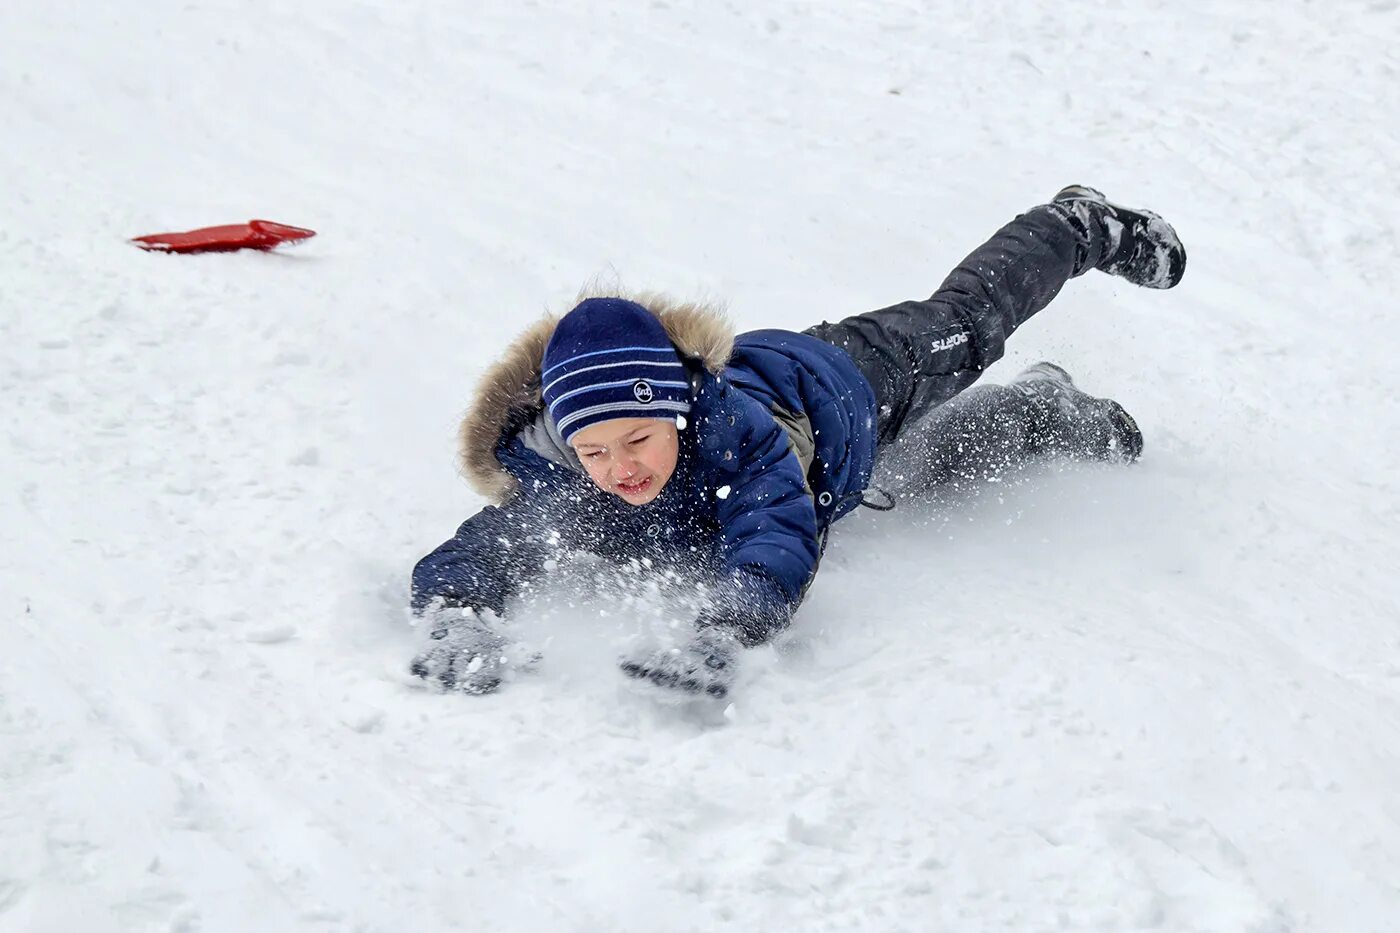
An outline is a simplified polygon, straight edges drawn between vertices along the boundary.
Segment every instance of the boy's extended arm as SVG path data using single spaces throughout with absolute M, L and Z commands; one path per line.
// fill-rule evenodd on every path
M 788 434 L 755 402 L 763 415 L 746 420 L 754 427 L 743 436 L 736 454 L 740 465 L 728 495 L 721 499 L 718 512 L 724 548 L 724 570 L 709 607 L 702 616 L 701 623 L 733 626 L 747 644 L 767 641 L 790 621 L 816 568 L 819 554 L 815 509 L 800 462 L 790 447 Z
M 550 547 L 539 537 L 548 526 L 540 505 L 517 496 L 501 506 L 488 506 L 465 521 L 453 537 L 418 562 L 412 574 L 412 606 L 417 613 L 435 601 L 450 606 L 463 606 L 503 613 L 505 601 L 524 583 L 540 574 Z
M 621 670 L 630 677 L 651 682 L 666 689 L 718 699 L 727 696 L 734 677 L 734 654 L 740 644 L 752 646 L 769 640 L 786 625 L 800 603 L 819 556 L 815 510 L 798 457 L 791 451 L 788 435 L 767 415 L 744 420 L 749 427 L 734 453 L 739 466 L 721 500 L 718 512 L 724 549 L 724 569 L 709 602 L 697 621 L 703 630 L 686 645 L 622 659 Z

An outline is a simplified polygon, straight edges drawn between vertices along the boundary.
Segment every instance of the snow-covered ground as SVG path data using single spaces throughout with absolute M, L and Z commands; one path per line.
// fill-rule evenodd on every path
M 1034 930 L 1387 931 L 1400 928 L 1400 344 L 1400 12 L 1394 2 L 954 2 L 574 3 L 97 1 L 0 3 L 0 930 Z M 601 598 L 539 606 L 533 623 L 555 638 L 542 671 L 489 698 L 435 695 L 405 682 L 417 638 L 403 611 L 409 566 L 481 504 L 455 474 L 454 426 L 482 369 L 517 329 L 594 277 L 727 299 L 739 327 L 806 325 L 929 293 L 953 264 L 1004 220 L 1073 181 L 1163 212 L 1187 241 L 1191 266 L 1179 290 L 1150 294 L 1097 274 L 1077 281 L 1017 335 L 991 380 L 1048 357 L 1139 416 L 1149 448 L 1136 468 L 1049 470 L 945 508 L 860 514 L 840 524 L 819 579 L 783 651 L 759 651 L 727 718 L 657 706 L 622 689 L 613 654 L 644 609 Z M 124 237 L 254 217 L 308 225 L 322 234 L 294 253 L 171 257 L 137 252 Z

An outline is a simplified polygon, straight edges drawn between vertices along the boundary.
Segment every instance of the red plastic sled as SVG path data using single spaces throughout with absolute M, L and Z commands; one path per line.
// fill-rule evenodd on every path
M 179 253 L 228 252 L 243 249 L 270 250 L 284 244 L 302 241 L 316 235 L 315 231 L 265 220 L 254 220 L 245 223 L 201 228 L 185 232 L 152 234 L 133 238 L 130 242 L 145 250 Z

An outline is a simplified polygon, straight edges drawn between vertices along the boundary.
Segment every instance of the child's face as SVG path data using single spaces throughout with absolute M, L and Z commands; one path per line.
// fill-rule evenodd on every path
M 570 441 L 592 481 L 600 488 L 616 495 L 632 505 L 645 505 L 656 498 L 674 473 L 678 455 L 678 430 L 672 420 L 645 418 L 621 418 L 596 423 L 577 432 Z

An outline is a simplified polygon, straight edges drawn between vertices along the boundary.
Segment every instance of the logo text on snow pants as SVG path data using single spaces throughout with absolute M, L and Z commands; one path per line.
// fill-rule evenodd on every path
M 935 351 L 941 351 L 948 350 L 960 345 L 968 342 L 969 338 L 966 333 L 958 333 L 949 337 L 933 341 L 932 348 Z

